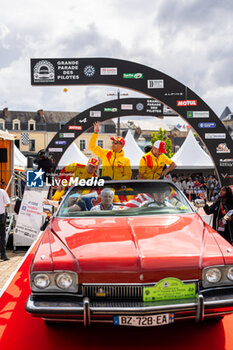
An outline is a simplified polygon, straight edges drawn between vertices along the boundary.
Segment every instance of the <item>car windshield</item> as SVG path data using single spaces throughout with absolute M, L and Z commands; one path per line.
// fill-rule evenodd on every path
M 187 213 L 192 213 L 193 210 L 185 196 L 170 182 L 156 181 L 130 181 L 126 182 L 122 181 L 107 181 L 102 187 L 84 187 L 76 186 L 71 189 L 67 194 L 60 206 L 57 213 L 57 217 L 81 217 L 104 216 L 131 216 L 152 215 L 156 214 L 161 215 Z

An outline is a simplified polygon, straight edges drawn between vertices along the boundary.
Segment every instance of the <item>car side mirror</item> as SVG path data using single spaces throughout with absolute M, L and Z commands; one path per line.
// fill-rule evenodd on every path
M 43 212 L 51 215 L 54 213 L 54 206 L 53 205 L 49 205 L 47 204 L 43 206 Z
M 194 206 L 198 208 L 203 208 L 205 205 L 205 200 L 203 199 L 195 199 L 194 202 Z

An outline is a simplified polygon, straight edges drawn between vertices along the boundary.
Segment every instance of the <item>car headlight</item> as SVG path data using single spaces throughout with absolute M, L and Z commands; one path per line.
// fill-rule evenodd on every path
M 207 281 L 207 282 L 212 283 L 218 283 L 220 281 L 222 274 L 220 269 L 216 268 L 212 268 L 208 269 L 205 273 L 205 277 Z
M 71 284 L 72 286 L 73 281 L 72 276 L 68 273 L 61 273 L 56 276 L 56 283 L 58 287 L 62 289 L 66 289 L 70 288 Z
M 46 274 L 40 273 L 42 274 L 38 274 L 35 276 L 33 281 L 35 286 L 40 289 L 42 289 L 47 288 L 50 284 L 50 279 L 48 275 Z
M 233 281 L 233 267 L 230 267 L 227 272 L 227 278 L 232 281 Z

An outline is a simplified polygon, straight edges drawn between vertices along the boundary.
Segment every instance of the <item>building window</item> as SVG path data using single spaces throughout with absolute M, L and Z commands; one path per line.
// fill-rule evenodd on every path
M 80 144 L 80 149 L 82 152 L 85 148 L 86 150 L 86 140 L 80 140 L 79 146 Z
M 99 147 L 104 148 L 104 141 L 100 139 L 101 140 L 96 140 L 98 141 L 97 145 L 98 143 L 98 146 L 101 146 Z
M 13 120 L 13 130 L 20 130 L 20 120 Z
M 28 130 L 32 131 L 37 129 L 36 128 L 35 125 L 36 127 L 35 122 L 34 120 L 29 120 L 28 123 Z
M 35 151 L 35 140 L 29 140 L 29 151 Z
M 20 149 L 20 140 L 18 139 L 17 138 L 14 142 L 17 148 Z
M 5 120 L 4 119 L 0 119 L 0 130 L 5 130 Z

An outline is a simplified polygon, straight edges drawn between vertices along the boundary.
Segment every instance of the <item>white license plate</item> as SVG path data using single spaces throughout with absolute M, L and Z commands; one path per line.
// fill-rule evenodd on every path
M 147 316 L 114 316 L 113 321 L 114 321 L 114 325 L 133 326 L 141 327 L 156 326 L 168 324 L 174 322 L 174 313 L 168 313 L 166 314 L 162 314 Z

